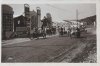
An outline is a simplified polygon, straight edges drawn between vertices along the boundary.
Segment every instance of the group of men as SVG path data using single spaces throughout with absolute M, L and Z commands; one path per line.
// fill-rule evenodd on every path
M 81 32 L 79 27 L 71 27 L 66 30 L 64 29 L 66 28 L 61 28 L 63 27 L 59 28 L 60 29 L 59 32 L 60 36 L 64 36 L 62 35 L 67 34 L 67 36 L 72 37 L 74 36 L 78 38 L 80 37 L 80 34 Z

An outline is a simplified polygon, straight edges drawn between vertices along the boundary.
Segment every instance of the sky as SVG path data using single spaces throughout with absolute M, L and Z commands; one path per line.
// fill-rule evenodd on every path
M 77 3 L 79 4 L 74 3 L 76 4 L 29 4 L 30 6 L 30 11 L 35 10 L 36 12 L 36 7 L 40 7 L 41 9 L 41 19 L 43 19 L 43 17 L 47 14 L 45 13 L 50 13 L 52 17 L 52 20 L 56 22 L 60 22 L 64 20 L 71 20 L 76 19 L 76 9 L 78 12 L 78 19 L 80 19 L 91 16 L 96 15 L 96 4 L 90 3 L 84 3 L 86 4 L 82 3 L 84 4 L 80 3 L 81 4 Z M 14 13 L 14 17 L 21 15 L 24 13 L 24 4 L 7 4 L 10 5 L 13 9 Z

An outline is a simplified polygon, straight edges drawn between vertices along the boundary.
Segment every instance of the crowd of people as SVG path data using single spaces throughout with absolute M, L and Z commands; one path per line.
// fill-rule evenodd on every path
M 46 34 L 47 35 L 57 34 L 56 33 L 57 28 L 55 26 L 55 28 L 52 26 L 50 21 L 45 17 L 44 16 L 43 20 L 40 21 L 43 22 L 41 28 L 39 29 L 40 28 L 35 28 L 35 30 L 32 35 L 33 35 L 33 38 L 35 38 L 39 39 L 40 36 L 44 38 L 46 38 Z M 78 38 L 80 37 L 80 28 L 78 27 L 71 27 L 67 28 L 67 31 L 66 28 L 62 27 L 58 27 L 58 31 L 60 36 L 67 35 L 69 37 L 73 37 L 74 36 Z
M 57 30 L 56 28 L 47 28 L 43 27 L 42 29 L 35 28 L 35 32 L 34 30 L 32 37 L 33 35 L 33 38 L 35 38 L 39 39 L 39 37 L 47 38 L 46 37 L 48 34 L 49 36 L 55 34 L 56 34 L 56 30 Z M 58 29 L 58 32 L 59 32 L 59 36 L 64 36 L 65 35 L 69 37 L 75 37 L 80 38 L 80 34 L 81 34 L 80 28 L 76 27 L 68 28 L 66 31 L 64 27 L 63 29 L 62 27 Z
M 35 38 L 39 39 L 39 37 L 47 38 L 46 37 L 48 34 L 49 36 L 55 34 L 56 34 L 56 29 L 54 28 L 49 29 L 51 28 L 45 28 L 45 27 L 42 29 L 35 28 L 35 30 L 32 35 L 34 39 Z
M 59 34 L 60 36 L 67 35 L 69 37 L 74 37 L 72 36 L 79 38 L 80 36 L 80 32 L 81 34 L 80 28 L 76 27 L 69 27 L 66 31 L 65 28 L 61 28 L 63 27 L 59 28 L 58 32 L 59 30 Z

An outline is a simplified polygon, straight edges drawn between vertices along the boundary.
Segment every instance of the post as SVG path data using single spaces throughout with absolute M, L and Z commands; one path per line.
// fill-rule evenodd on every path
M 76 15 L 77 27 L 79 26 L 78 23 L 78 8 L 76 11 Z

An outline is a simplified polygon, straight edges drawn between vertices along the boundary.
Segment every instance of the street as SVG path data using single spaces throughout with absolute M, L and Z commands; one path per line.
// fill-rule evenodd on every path
M 96 36 L 92 34 L 85 34 L 80 38 L 72 38 L 65 36 L 61 37 L 57 36 L 49 37 L 46 39 L 41 38 L 37 40 L 26 41 L 24 42 L 14 44 L 4 45 L 2 47 L 2 62 L 85 62 L 83 61 L 84 59 L 88 57 L 90 55 L 83 54 L 86 53 L 88 50 L 88 54 L 91 51 L 93 51 L 97 49 L 92 50 L 94 46 L 95 48 L 96 46 Z M 83 56 L 85 56 L 82 61 L 82 59 L 81 59 L 77 57 L 77 55 L 82 57 Z M 88 49 L 84 51 L 84 50 L 87 46 L 88 47 L 91 49 L 89 51 Z M 91 47 L 92 45 L 92 49 Z M 77 59 L 75 59 L 76 57 Z M 80 54 L 82 55 L 79 55 Z
M 75 63 L 96 63 L 97 61 L 97 45 L 96 40 L 97 34 L 96 36 L 97 23 L 96 16 L 97 18 L 96 9 L 96 4 L 92 3 L 80 3 L 82 4 L 77 3 L 73 4 L 62 3 L 56 4 L 57 3 L 52 3 L 34 4 L 25 3 L 21 4 L 2 4 L 2 16 L 2 34 L 1 41 L 2 39 L 1 50 L 1 62 L 4 63 L 21 63 L 26 62 L 24 63 L 31 62 L 29 63 L 38 62 L 48 62 Z

